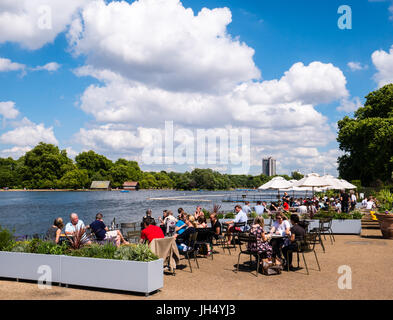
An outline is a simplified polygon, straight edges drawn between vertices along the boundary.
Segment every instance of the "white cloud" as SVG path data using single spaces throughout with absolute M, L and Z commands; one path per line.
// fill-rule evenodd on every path
M 253 60 L 254 50 L 238 40 L 231 37 L 227 32 L 227 26 L 232 20 L 229 8 L 203 9 L 195 16 L 191 8 L 185 8 L 179 0 L 139 0 L 130 4 L 126 2 L 112 2 L 106 5 L 104 1 L 95 1 L 84 8 L 82 14 L 83 23 L 79 20 L 74 20 L 69 33 L 69 39 L 76 54 L 86 54 L 88 63 L 96 69 L 109 69 L 121 74 L 126 78 L 152 86 L 157 86 L 166 90 L 179 91 L 194 91 L 215 92 L 230 89 L 238 83 L 260 78 L 260 73 Z
M 351 113 L 349 112 L 353 112 L 357 110 L 361 107 L 362 107 L 362 104 L 359 97 L 355 97 L 351 100 L 347 99 L 343 99 L 339 107 L 337 107 L 337 111 Z
M 343 72 L 332 64 L 315 61 L 307 65 L 297 62 L 277 80 L 255 81 L 260 74 L 252 59 L 254 50 L 230 36 L 226 29 L 231 20 L 230 9 L 203 10 L 197 15 L 190 9 L 185 9 L 178 0 L 141 0 L 133 3 L 116 2 L 106 5 L 102 0 L 85 7 L 80 19 L 73 20 L 68 36 L 75 53 L 86 56 L 86 65 L 73 71 L 77 76 L 92 76 L 102 83 L 88 86 L 80 99 L 80 108 L 86 113 L 92 115 L 95 121 L 86 128 L 81 128 L 75 139 L 82 147 L 95 150 L 111 156 L 117 155 L 127 158 L 138 158 L 145 146 L 152 143 L 155 130 L 163 131 L 164 120 L 173 120 L 177 129 L 212 129 L 216 132 L 229 128 L 251 128 L 252 162 L 260 166 L 261 158 L 267 154 L 278 155 L 282 168 L 302 168 L 300 164 L 318 168 L 325 166 L 333 167 L 334 152 L 318 150 L 335 141 L 335 133 L 327 118 L 315 109 L 315 105 L 337 101 L 351 102 Z M 207 29 L 206 18 L 210 23 Z M 175 139 L 174 144 L 182 143 Z M 227 166 L 218 164 L 222 168 Z
M 26 66 L 22 64 L 13 62 L 11 60 L 4 58 L 0 58 L 0 72 L 15 71 L 22 70 L 22 71 L 24 70 Z
M 18 146 L 19 147 L 32 147 L 36 145 L 41 141 L 47 143 L 58 144 L 53 131 L 53 127 L 45 128 L 44 124 L 35 124 L 28 120 L 25 120 L 26 124 L 18 127 L 12 130 L 8 131 L 0 136 L 0 141 L 2 144 Z
M 372 55 L 372 60 L 378 72 L 374 75 L 374 79 L 378 82 L 379 88 L 385 85 L 393 82 L 393 45 L 388 52 L 383 50 L 379 50 L 375 51 Z
M 50 72 L 54 72 L 58 70 L 61 66 L 61 65 L 55 62 L 51 62 L 42 66 L 38 66 L 34 68 L 31 69 L 34 71 L 40 71 L 44 70 Z
M 24 154 L 32 149 L 31 147 L 18 147 L 17 146 L 7 149 L 0 150 L 0 153 L 1 157 L 5 158 L 7 157 L 11 157 L 15 159 L 16 159 L 24 155 Z
M 19 111 L 16 109 L 15 108 L 15 103 L 11 101 L 6 101 L 8 102 L 0 102 L 0 114 L 3 118 L 4 119 L 14 119 L 19 115 Z
M 73 16 L 80 7 L 92 0 L 53 0 L 49 1 L 35 0 L 2 0 L 0 3 L 0 43 L 8 42 L 14 42 L 18 43 L 23 47 L 33 50 L 39 49 L 46 44 L 54 41 L 58 34 L 66 30 L 67 25 L 71 23 Z
M 347 64 L 348 66 L 351 70 L 352 71 L 358 71 L 363 70 L 368 68 L 368 66 L 367 65 L 363 65 L 359 62 L 350 62 Z

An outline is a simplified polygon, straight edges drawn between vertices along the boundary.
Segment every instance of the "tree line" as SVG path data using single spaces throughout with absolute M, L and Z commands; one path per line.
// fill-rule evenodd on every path
M 60 150 L 57 146 L 41 142 L 34 148 L 18 159 L 8 158 L 0 158 L 0 188 L 21 189 L 78 189 L 89 188 L 92 181 L 111 181 L 112 188 L 121 188 L 125 181 L 139 181 L 141 189 L 166 189 L 189 190 L 201 189 L 206 190 L 228 190 L 234 188 L 257 188 L 273 178 L 262 174 L 257 176 L 247 175 L 234 175 L 224 174 L 208 169 L 195 169 L 191 172 L 180 173 L 176 172 L 145 172 L 141 170 L 137 162 L 124 159 L 119 159 L 115 162 L 93 151 L 82 152 L 77 155 L 74 161 L 67 156 L 66 150 Z M 292 178 L 298 179 L 302 177 L 299 173 L 294 172 L 291 177 L 284 175 L 282 176 L 288 180 Z
M 357 180 L 359 184 L 369 187 L 379 187 L 393 184 L 393 84 L 389 84 L 367 95 L 365 104 L 356 111 L 353 119 L 347 116 L 338 122 L 338 140 L 340 149 L 345 152 L 338 160 L 340 176 L 348 181 Z

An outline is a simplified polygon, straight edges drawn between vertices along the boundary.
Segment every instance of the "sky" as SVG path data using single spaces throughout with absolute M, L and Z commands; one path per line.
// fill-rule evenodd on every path
M 342 155 L 337 142 L 337 122 L 363 105 L 367 94 L 393 81 L 393 0 L 318 1 L 302 0 L 219 0 L 149 0 L 127 1 L 79 0 L 0 0 L 0 156 L 18 158 L 41 141 L 58 145 L 72 157 L 83 151 L 93 150 L 113 160 L 121 158 L 138 161 L 143 170 L 184 172 L 197 168 L 210 168 L 225 173 L 261 174 L 262 158 L 271 156 L 277 159 L 277 174 L 289 174 L 293 171 L 337 174 L 337 158 Z M 199 134 L 214 138 L 203 144 Z

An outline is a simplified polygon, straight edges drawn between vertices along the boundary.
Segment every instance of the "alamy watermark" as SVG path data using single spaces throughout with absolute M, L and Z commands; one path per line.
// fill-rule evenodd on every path
M 250 129 L 246 128 L 212 129 L 197 129 L 193 131 L 188 129 L 182 129 L 174 130 L 174 126 L 173 121 L 165 121 L 165 128 L 164 133 L 158 130 L 154 131 L 151 143 L 145 146 L 142 153 L 142 162 L 145 164 L 171 165 L 175 164 L 180 165 L 190 165 L 194 166 L 213 165 L 229 166 L 233 174 L 241 174 L 248 173 L 250 169 Z
M 338 9 L 337 13 L 341 15 L 338 20 L 337 24 L 339 29 L 343 30 L 348 29 L 352 29 L 352 10 L 350 6 L 346 5 L 341 5 Z
M 39 15 L 37 22 L 37 27 L 41 30 L 51 30 L 52 28 L 52 10 L 50 6 L 46 5 L 42 5 L 37 8 L 37 12 Z
M 52 289 L 52 270 L 50 266 L 46 265 L 40 265 L 37 271 L 38 275 L 39 273 L 40 275 L 38 279 L 38 288 L 41 290 Z
M 352 288 L 352 272 L 351 267 L 350 267 L 346 265 L 341 265 L 338 269 L 338 274 L 342 274 L 341 275 L 338 280 L 338 288 L 342 290 L 351 290 Z

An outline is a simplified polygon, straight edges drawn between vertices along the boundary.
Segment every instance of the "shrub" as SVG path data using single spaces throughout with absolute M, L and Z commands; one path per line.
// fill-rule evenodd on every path
M 202 211 L 203 212 L 206 219 L 209 219 L 210 217 L 210 212 L 206 209 L 203 208 Z
M 116 259 L 123 260 L 128 260 L 146 262 L 157 260 L 158 258 L 150 249 L 147 245 L 141 244 L 137 244 L 139 245 L 124 245 L 119 247 L 114 254 L 114 258 Z
M 225 215 L 225 219 L 234 219 L 235 218 L 235 214 L 232 212 L 230 212 Z
M 103 245 L 95 244 L 87 245 L 77 250 L 74 250 L 76 249 L 70 251 L 69 255 L 73 256 L 84 257 L 96 258 L 107 259 L 115 259 L 115 254 L 117 247 L 111 243 L 110 243 Z
M 13 235 L 8 229 L 2 228 L 0 225 L 0 251 L 6 251 L 14 244 Z
M 270 219 L 271 218 L 268 213 L 265 213 L 261 216 L 265 219 Z
M 340 213 L 336 213 L 333 217 L 333 219 L 342 220 L 348 220 L 352 218 L 352 216 L 347 213 L 343 213 L 344 212 Z
M 20 252 L 29 253 L 30 248 L 30 244 L 29 241 L 23 241 L 19 242 L 15 242 L 12 247 L 7 250 L 8 252 L 8 250 L 12 252 Z
M 218 220 L 219 219 L 223 219 L 224 218 L 224 214 L 222 213 L 221 213 L 217 215 Z
M 256 218 L 258 216 L 256 212 L 251 212 L 249 216 L 251 218 Z
M 359 211 L 354 211 L 352 215 L 352 218 L 356 220 L 361 220 L 363 216 L 363 214 Z
M 381 205 L 381 209 L 384 211 L 392 209 L 393 203 L 393 194 L 387 189 L 382 189 L 377 195 L 377 199 L 378 199 Z

